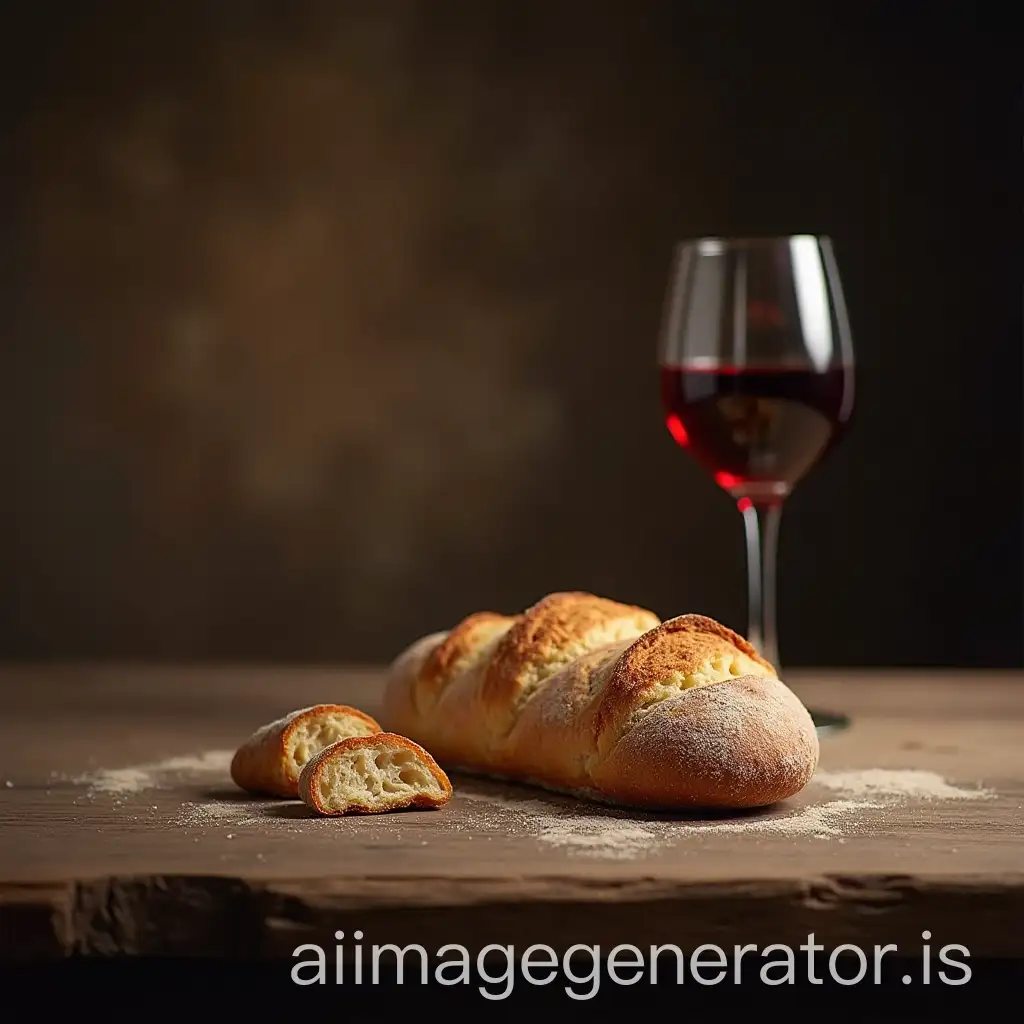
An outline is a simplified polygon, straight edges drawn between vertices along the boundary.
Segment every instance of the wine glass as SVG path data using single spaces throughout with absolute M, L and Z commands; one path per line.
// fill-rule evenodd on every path
M 661 396 L 668 431 L 736 502 L 744 520 L 748 571 L 748 639 L 781 674 L 776 627 L 776 556 L 781 507 L 793 488 L 839 439 L 852 414 L 854 387 L 854 359 L 851 335 L 831 240 L 825 236 L 801 235 L 757 238 L 701 238 L 678 244 L 663 319 L 659 356 Z M 811 709 L 819 734 L 848 726 L 847 716 Z

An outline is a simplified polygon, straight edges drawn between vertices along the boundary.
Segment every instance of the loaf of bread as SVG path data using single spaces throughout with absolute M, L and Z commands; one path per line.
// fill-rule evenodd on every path
M 450 781 L 428 752 L 404 737 L 384 732 L 342 740 L 328 746 L 312 757 L 302 770 L 299 780 L 299 795 L 304 803 L 321 815 L 372 814 L 411 808 L 436 808 L 447 802 L 453 793 Z
M 372 717 L 357 709 L 340 704 L 321 704 L 294 711 L 257 729 L 236 751 L 230 767 L 231 776 L 236 785 L 249 792 L 286 798 L 297 798 L 300 772 L 309 760 L 326 746 L 349 737 L 372 735 L 381 732 L 381 727 Z
M 585 593 L 565 592 L 549 595 L 521 614 L 511 616 L 488 612 L 472 614 L 451 630 L 422 637 L 401 653 L 391 665 L 383 699 L 382 726 L 422 744 L 445 767 L 527 783 L 612 804 L 651 810 L 764 807 L 793 795 L 808 783 L 817 765 L 820 745 L 810 714 L 767 661 L 741 636 L 710 618 L 689 613 L 662 622 L 652 612 Z

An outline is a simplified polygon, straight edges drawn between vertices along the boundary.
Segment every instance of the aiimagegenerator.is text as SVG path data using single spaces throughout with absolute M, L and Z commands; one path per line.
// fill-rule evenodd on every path
M 421 944 L 365 943 L 363 931 L 355 930 L 347 943 L 344 931 L 335 931 L 332 945 L 305 944 L 295 947 L 291 978 L 296 985 L 436 984 L 442 986 L 474 985 L 484 999 L 501 1000 L 510 997 L 517 983 L 533 986 L 558 985 L 571 1000 L 594 999 L 603 984 L 629 986 L 638 984 L 757 985 L 775 986 L 800 983 L 819 985 L 829 982 L 843 986 L 883 984 L 887 957 L 905 964 L 916 963 L 916 972 L 901 975 L 902 984 L 962 986 L 971 980 L 970 951 L 960 943 L 934 944 L 930 930 L 923 931 L 920 949 L 900 951 L 895 943 L 861 946 L 847 943 L 827 948 L 811 934 L 798 946 L 776 943 L 764 946 L 701 944 L 687 951 L 672 943 L 643 947 L 625 942 L 604 950 L 600 945 L 576 944 L 560 953 L 551 946 L 537 943 L 518 950 L 512 944 L 492 943 L 472 953 L 464 944 L 444 944 L 431 953 Z

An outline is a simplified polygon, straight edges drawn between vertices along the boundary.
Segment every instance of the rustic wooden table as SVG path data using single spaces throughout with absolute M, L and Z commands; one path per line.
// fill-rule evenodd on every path
M 295 707 L 332 699 L 376 710 L 381 675 L 371 670 L 9 666 L 0 670 L 0 960 L 40 960 L 75 954 L 185 955 L 245 959 L 288 958 L 300 942 L 331 943 L 334 930 L 363 931 L 365 942 L 479 947 L 488 943 L 602 944 L 799 943 L 812 931 L 821 943 L 896 944 L 917 956 L 926 929 L 937 943 L 962 943 L 976 956 L 1024 956 L 1024 677 L 1009 673 L 794 672 L 788 679 L 809 705 L 845 710 L 855 722 L 849 731 L 823 739 L 819 775 L 799 797 L 766 812 L 711 821 L 612 811 L 531 789 L 454 776 L 455 796 L 443 810 L 347 819 L 315 819 L 297 803 L 254 800 L 234 790 L 226 767 L 231 751 L 254 727 Z

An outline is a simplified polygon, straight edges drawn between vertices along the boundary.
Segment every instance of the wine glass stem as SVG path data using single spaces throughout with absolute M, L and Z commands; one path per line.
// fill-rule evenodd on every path
M 745 528 L 748 576 L 748 640 L 766 660 L 779 670 L 778 644 L 776 628 L 776 561 L 781 504 L 760 505 L 751 503 L 749 499 L 740 503 Z

